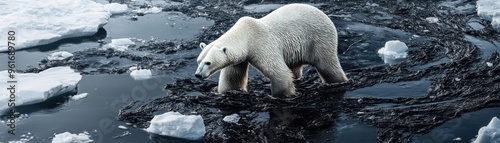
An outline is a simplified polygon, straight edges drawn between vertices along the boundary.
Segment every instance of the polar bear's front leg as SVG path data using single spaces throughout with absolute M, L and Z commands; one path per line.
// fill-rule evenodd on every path
M 221 70 L 219 79 L 218 88 L 218 92 L 221 94 L 231 90 L 240 90 L 247 91 L 248 73 L 249 62 L 244 62 L 242 63 L 224 68 Z
M 288 97 L 295 94 L 295 84 L 292 82 L 294 81 L 292 72 L 288 67 L 283 60 L 272 60 L 271 62 L 267 61 L 267 62 L 263 61 L 255 63 L 257 64 L 251 64 L 254 66 L 265 76 L 271 80 L 271 91 L 273 96 L 286 96 Z

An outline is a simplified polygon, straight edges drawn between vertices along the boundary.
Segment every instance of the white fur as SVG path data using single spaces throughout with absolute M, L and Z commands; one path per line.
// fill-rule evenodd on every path
M 342 69 L 337 56 L 337 34 L 335 26 L 328 16 L 318 9 L 312 6 L 304 4 L 290 4 L 277 9 L 266 16 L 259 19 L 248 17 L 243 17 L 238 20 L 235 25 L 219 38 L 208 45 L 200 44 L 200 46 L 203 50 L 200 54 L 197 60 L 199 65 L 195 74 L 205 79 L 217 71 L 221 70 L 219 81 L 218 92 L 223 93 L 229 90 L 246 90 L 247 79 L 248 75 L 248 63 L 256 68 L 271 80 L 272 92 L 273 95 L 293 95 L 295 91 L 293 80 L 301 77 L 303 64 L 310 64 L 314 66 L 320 75 L 323 82 L 328 83 L 342 82 L 347 81 L 347 77 Z M 211 65 L 207 65 L 208 61 Z

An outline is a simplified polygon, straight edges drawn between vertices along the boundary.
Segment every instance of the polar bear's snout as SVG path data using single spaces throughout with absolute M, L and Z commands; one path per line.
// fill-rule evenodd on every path
M 195 77 L 201 79 L 206 79 L 209 75 L 210 74 L 209 69 L 208 71 L 210 64 L 211 66 L 211 62 L 202 62 L 204 63 L 200 63 L 195 73 Z

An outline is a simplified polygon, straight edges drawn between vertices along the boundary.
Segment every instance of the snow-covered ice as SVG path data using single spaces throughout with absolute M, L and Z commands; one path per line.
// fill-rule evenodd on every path
M 117 4 L 102 4 L 98 3 L 93 0 L 15 0 L 2 0 L 0 3 L 0 20 L 0 31 L 5 32 L 4 34 L 0 34 L 0 39 L 7 39 L 7 31 L 15 31 L 15 46 L 16 50 L 42 45 L 51 43 L 62 39 L 74 37 L 87 36 L 95 34 L 99 28 L 106 24 L 111 15 L 126 12 L 128 8 L 127 5 Z M 0 42 L 0 51 L 7 51 L 7 42 Z
M 476 140 L 472 143 L 500 143 L 500 119 L 496 118 L 498 117 L 493 117 L 492 119 L 487 126 L 481 127 L 478 132 L 478 133 Z
M 134 80 L 139 80 L 148 79 L 152 77 L 152 75 L 151 70 L 147 69 L 141 69 L 137 70 L 133 70 L 130 74 L 130 76 L 134 78 Z
M 154 14 L 162 12 L 162 8 L 154 7 L 147 7 L 145 8 L 141 8 L 133 10 L 132 12 L 144 14 Z
M 232 114 L 224 117 L 223 120 L 224 121 L 230 123 L 238 123 L 240 119 L 240 116 L 239 115 L 235 113 L 236 114 Z
M 393 40 L 386 42 L 384 47 L 378 50 L 378 52 L 382 57 L 384 61 L 384 63 L 392 63 L 390 62 L 396 59 L 406 58 L 407 56 L 407 52 L 408 48 L 406 44 L 398 40 Z
M 52 143 L 90 143 L 94 141 L 89 138 L 91 137 L 88 132 L 81 133 L 77 134 L 72 134 L 68 132 L 63 132 L 65 133 L 56 134 L 54 138 L 52 139 Z
M 440 20 L 436 17 L 427 17 L 426 20 L 430 23 L 436 23 Z
M 496 29 L 499 31 L 500 31 L 500 1 L 498 0 L 479 0 L 476 2 L 477 14 L 481 17 L 489 21 L 491 21 L 491 25 Z
M 63 60 L 65 59 L 73 56 L 73 54 L 66 51 L 58 51 L 60 52 L 55 52 L 51 54 L 46 58 L 49 60 Z
M 135 42 L 132 41 L 128 38 L 121 38 L 119 39 L 113 39 L 112 38 L 111 43 L 104 45 L 103 47 L 106 49 L 110 48 L 118 51 L 126 51 L 130 45 L 135 45 Z
M 167 112 L 160 115 L 155 115 L 151 122 L 150 126 L 145 131 L 156 134 L 175 137 L 187 139 L 195 140 L 199 139 L 204 136 L 205 132 L 205 127 L 203 119 L 200 115 L 183 115 L 177 112 Z
M 80 93 L 82 94 L 75 95 L 71 98 L 74 100 L 79 100 L 84 98 L 87 97 L 88 93 Z
M 81 80 L 82 76 L 78 73 L 77 73 L 69 67 L 53 67 L 45 70 L 39 73 L 20 73 L 16 74 L 17 82 L 17 92 L 15 98 L 15 102 L 16 106 L 32 104 L 42 102 L 48 98 L 72 91 L 76 89 L 77 83 Z M 3 114 L 8 108 L 8 103 L 10 98 L 8 90 L 0 90 L 0 110 Z M 7 81 L 8 71 L 0 71 L 0 81 Z M 6 89 L 7 84 L 2 84 L 2 89 Z

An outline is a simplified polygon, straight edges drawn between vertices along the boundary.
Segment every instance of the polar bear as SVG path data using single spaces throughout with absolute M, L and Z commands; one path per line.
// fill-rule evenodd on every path
M 344 82 L 348 80 L 339 62 L 337 55 L 337 34 L 335 26 L 328 16 L 318 9 L 312 6 L 304 4 L 291 4 L 280 7 L 262 18 L 258 19 L 250 17 L 242 17 L 225 33 L 217 39 L 209 44 L 200 43 L 201 52 L 197 59 L 198 65 L 195 75 L 197 78 L 204 79 L 221 70 L 218 86 L 218 92 L 222 94 L 230 90 L 240 90 L 247 91 L 248 73 L 249 64 L 253 66 L 271 81 L 271 91 L 273 96 L 289 96 L 295 94 L 295 90 L 294 79 L 299 79 L 302 75 L 302 69 L 303 65 L 310 64 L 316 69 L 323 83 L 331 83 Z

